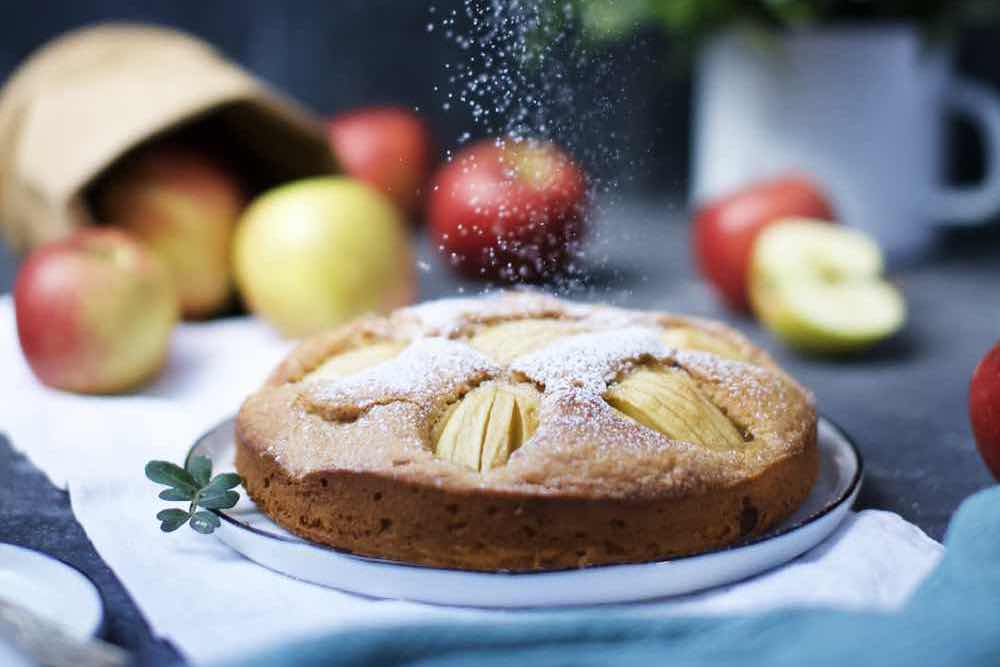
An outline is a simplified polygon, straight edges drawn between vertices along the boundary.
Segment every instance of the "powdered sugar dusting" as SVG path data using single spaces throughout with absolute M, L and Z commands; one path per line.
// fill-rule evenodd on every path
M 374 405 L 397 401 L 405 401 L 429 405 L 456 392 L 463 385 L 478 382 L 487 377 L 498 374 L 501 370 L 494 362 L 466 344 L 439 337 L 417 339 L 395 358 L 358 373 L 329 382 L 312 384 L 303 394 L 307 401 L 324 412 L 333 415 L 357 415 Z
M 668 441 L 664 436 L 654 430 L 642 427 L 628 419 L 623 419 L 621 413 L 614 409 L 595 392 L 575 386 L 559 385 L 547 393 L 543 411 L 543 426 L 553 431 L 555 438 L 567 432 L 574 432 L 583 439 L 617 451 L 626 446 L 634 448 L 661 449 Z M 543 437 L 549 434 L 539 428 Z
M 422 335 L 452 336 L 469 323 L 508 319 L 516 317 L 536 317 L 551 313 L 561 313 L 565 311 L 565 304 L 559 300 L 542 293 L 522 292 L 503 292 L 480 298 L 449 298 L 430 301 L 399 310 L 396 317 L 404 322 L 415 321 L 422 330 Z
M 618 329 L 637 326 L 656 329 L 657 325 L 655 317 L 649 314 L 638 311 L 630 310 L 604 305 L 587 305 L 570 303 L 567 307 L 567 313 L 581 320 L 584 324 L 593 329 Z
M 804 403 L 810 405 L 814 403 L 813 395 L 789 378 L 787 382 L 774 382 L 774 376 L 776 372 L 719 357 L 710 353 L 694 350 L 679 350 L 674 355 L 677 362 L 694 376 L 718 387 L 720 391 L 738 400 L 744 406 L 755 406 L 753 414 L 747 415 L 755 422 L 766 423 Z
M 670 351 L 662 341 L 659 332 L 645 327 L 628 327 L 623 329 L 581 334 L 558 340 L 542 349 L 515 360 L 511 366 L 512 370 L 523 374 L 546 387 L 547 392 L 568 384 L 599 394 L 604 392 L 608 383 L 628 363 L 647 358 L 663 358 Z
M 689 366 L 697 367 L 702 374 L 712 378 L 713 380 L 723 382 L 735 382 L 746 383 L 751 381 L 747 365 L 733 360 L 727 359 L 706 351 L 691 349 L 679 349 L 674 352 L 674 356 L 678 363 L 684 366 Z
M 399 313 L 402 319 L 414 318 L 421 326 L 440 335 L 450 335 L 459 329 L 469 315 L 483 310 L 486 300 L 470 298 L 447 298 L 429 301 L 403 309 Z
M 707 352 L 695 350 L 678 350 L 674 354 L 677 363 L 693 374 L 725 388 L 730 394 L 744 396 L 756 402 L 760 401 L 766 392 L 770 392 L 772 403 L 774 398 L 773 389 L 768 381 L 769 372 L 757 367 L 726 359 Z
M 593 481 L 599 479 L 629 480 L 616 490 L 631 493 L 663 494 L 664 489 L 693 492 L 705 489 L 710 476 L 705 474 L 710 468 L 713 479 L 729 483 L 739 481 L 742 452 L 733 450 L 722 452 L 706 448 L 695 443 L 671 439 L 626 417 L 613 408 L 596 393 L 585 388 L 561 384 L 544 395 L 539 427 L 532 439 L 513 454 L 505 468 L 497 471 L 496 475 L 542 485 L 557 485 L 563 492 L 578 491 L 586 493 Z

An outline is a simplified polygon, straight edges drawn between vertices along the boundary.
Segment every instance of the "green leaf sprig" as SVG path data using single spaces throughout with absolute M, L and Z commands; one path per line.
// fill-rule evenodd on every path
M 184 468 L 168 461 L 154 460 L 145 465 L 145 474 L 151 481 L 170 487 L 159 493 L 159 498 L 169 501 L 189 501 L 188 510 L 176 508 L 162 510 L 155 516 L 161 523 L 160 528 L 165 532 L 172 532 L 189 522 L 192 529 L 203 534 L 210 534 L 221 525 L 220 519 L 212 510 L 232 508 L 238 502 L 239 494 L 232 490 L 243 482 L 237 473 L 223 473 L 212 477 L 212 461 L 203 455 L 189 458 Z

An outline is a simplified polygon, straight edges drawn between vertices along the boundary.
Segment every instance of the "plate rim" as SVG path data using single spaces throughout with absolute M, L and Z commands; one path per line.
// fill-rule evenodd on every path
M 56 562 L 81 576 L 83 580 L 87 582 L 96 594 L 98 615 L 98 620 L 96 624 L 87 634 L 87 638 L 103 638 L 108 628 L 109 621 L 107 611 L 107 603 L 104 594 L 93 577 L 74 564 L 67 561 L 61 557 L 48 553 L 40 549 L 16 543 L 0 543 L 0 550 L 6 547 L 29 553 Z M 45 619 L 51 621 L 54 619 Z
M 802 529 L 822 519 L 852 499 L 859 489 L 864 476 L 865 464 L 863 455 L 853 437 L 835 421 L 822 414 L 817 415 L 817 434 L 820 422 L 824 422 L 837 433 L 847 445 L 856 462 L 854 474 L 842 493 L 824 507 L 796 523 L 747 541 L 700 552 L 666 558 L 623 563 L 608 563 L 589 565 L 583 568 L 572 567 L 544 570 L 510 570 L 484 571 L 453 567 L 441 567 L 362 555 L 339 548 L 299 538 L 276 534 L 250 525 L 231 516 L 220 510 L 210 510 L 226 523 L 234 527 L 275 541 L 329 551 L 345 557 L 374 564 L 440 571 L 510 576 L 540 575 L 620 567 L 671 563 L 749 547 L 781 537 Z M 200 435 L 189 448 L 184 460 L 184 468 L 200 444 L 218 430 L 231 422 L 235 424 L 236 414 L 220 421 Z

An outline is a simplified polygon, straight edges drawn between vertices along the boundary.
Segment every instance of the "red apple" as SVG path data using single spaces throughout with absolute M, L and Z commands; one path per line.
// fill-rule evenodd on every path
M 332 148 L 341 166 L 348 175 L 368 183 L 386 195 L 408 216 L 416 216 L 434 158 L 431 134 L 424 120 L 413 112 L 403 108 L 389 107 L 364 108 L 338 115 L 328 122 L 328 135 Z
M 806 178 L 795 176 L 787 176 L 775 180 L 762 182 L 706 203 L 695 212 L 692 240 L 693 251 L 702 274 L 715 288 L 732 309 L 746 311 L 749 307 L 748 291 L 750 259 L 754 240 L 759 232 L 767 225 L 782 218 L 797 217 L 833 221 L 834 215 L 832 206 L 816 185 Z
M 582 171 L 567 154 L 551 143 L 528 141 L 519 142 L 487 140 L 469 147 L 455 155 L 451 162 L 440 169 L 433 182 L 428 211 L 430 234 L 453 267 L 467 276 L 514 282 L 546 279 L 563 271 L 582 232 L 587 196 L 586 180 Z
M 65 239 L 44 245 L 29 255 L 16 276 L 14 298 L 18 334 L 21 348 L 34 374 L 47 386 L 83 393 L 111 393 L 129 389 L 157 374 L 165 361 L 170 333 L 178 318 L 177 298 L 170 277 L 161 262 L 140 243 L 124 232 L 109 228 L 85 228 Z
M 163 144 L 149 147 L 114 170 L 98 195 L 98 214 L 102 220 L 125 228 L 144 241 L 163 262 L 174 279 L 183 315 L 188 318 L 203 318 L 215 314 L 228 304 L 232 290 L 230 247 L 233 230 L 245 203 L 245 198 L 237 178 L 221 164 L 200 151 L 175 145 Z
M 970 421 L 979 450 L 986 464 L 996 479 L 1000 482 L 1000 340 L 977 365 L 970 384 L 969 403 Z

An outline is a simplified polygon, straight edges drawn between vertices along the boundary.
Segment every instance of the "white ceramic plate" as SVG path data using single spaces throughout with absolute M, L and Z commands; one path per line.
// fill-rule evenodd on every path
M 819 420 L 820 476 L 812 492 L 799 510 L 767 535 L 740 545 L 703 554 L 640 564 L 595 566 L 591 568 L 532 573 L 486 573 L 428 567 L 364 557 L 306 541 L 284 530 L 268 518 L 243 494 L 236 508 L 219 513 L 223 521 L 216 534 L 225 543 L 252 560 L 268 568 L 302 580 L 372 597 L 402 599 L 439 604 L 484 607 L 545 607 L 622 602 L 688 593 L 744 579 L 790 560 L 812 548 L 832 532 L 847 514 L 861 486 L 862 462 L 858 450 L 842 430 L 823 418 Z M 219 473 L 234 469 L 234 421 L 229 419 L 199 438 L 188 455 L 209 455 Z
M 99 592 L 91 581 L 78 570 L 58 560 L 36 551 L 9 544 L 0 544 L 0 597 L 24 607 L 45 619 L 57 623 L 69 634 L 75 638 L 84 640 L 97 634 L 103 622 L 103 605 Z

